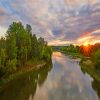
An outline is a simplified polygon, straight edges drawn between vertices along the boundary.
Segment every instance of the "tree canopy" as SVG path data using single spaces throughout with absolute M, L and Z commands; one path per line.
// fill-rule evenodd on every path
M 1 77 L 4 74 L 9 73 L 9 74 L 13 72 L 19 67 L 25 66 L 25 65 L 28 61 L 33 60 L 34 63 L 34 59 L 38 61 L 40 60 L 49 61 L 51 60 L 51 54 L 52 52 L 51 47 L 48 46 L 46 41 L 42 37 L 38 38 L 37 38 L 35 34 L 32 34 L 32 30 L 31 26 L 27 24 L 26 27 L 23 26 L 21 22 L 13 22 L 9 27 L 6 33 L 5 38 L 2 37 L 0 40 L 0 72 L 2 72 L 2 73 Z

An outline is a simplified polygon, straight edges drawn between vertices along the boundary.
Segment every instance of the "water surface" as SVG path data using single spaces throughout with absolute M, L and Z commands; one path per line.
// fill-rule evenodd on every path
M 98 82 L 93 79 L 90 75 L 86 74 L 83 73 L 79 65 L 79 61 L 74 59 L 72 59 L 59 52 L 54 52 L 52 58 L 52 65 L 51 63 L 46 65 L 45 67 L 39 70 L 36 70 L 21 76 L 18 78 L 9 83 L 6 88 L 2 91 L 0 93 L 0 100 L 99 100 L 100 94 L 99 96 L 100 90 L 100 86 Z

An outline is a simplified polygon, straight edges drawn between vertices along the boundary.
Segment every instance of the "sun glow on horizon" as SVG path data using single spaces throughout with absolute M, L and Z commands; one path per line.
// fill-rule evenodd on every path
M 89 43 L 88 41 L 87 41 L 82 44 L 86 47 L 88 47 Z
M 91 46 L 89 42 L 90 41 L 85 41 L 83 44 L 82 48 L 83 50 L 83 54 L 87 56 L 89 56 L 89 55 L 91 51 Z

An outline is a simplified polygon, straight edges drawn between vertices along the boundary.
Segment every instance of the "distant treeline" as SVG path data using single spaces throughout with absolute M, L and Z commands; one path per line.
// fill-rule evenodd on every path
M 87 57 L 90 57 L 91 62 L 92 61 L 95 68 L 95 69 L 100 71 L 100 43 L 97 43 L 93 45 L 88 45 L 88 47 L 80 46 L 80 50 L 81 54 L 82 54 Z M 83 61 L 86 60 L 84 56 L 83 58 Z
M 97 44 L 91 45 L 89 44 L 88 46 L 84 46 L 84 45 L 79 46 L 79 51 L 85 56 L 89 57 L 93 55 L 97 50 L 100 50 L 100 43 L 95 43 Z
M 58 49 L 59 51 L 59 49 L 63 52 L 69 55 L 72 55 L 74 57 L 79 57 L 83 59 L 81 60 L 87 60 L 88 57 L 93 63 L 96 69 L 100 70 L 100 43 L 97 43 L 93 45 L 88 44 L 90 45 L 86 46 L 83 45 L 79 46 L 75 46 L 71 44 L 72 45 L 66 46 L 62 46 L 58 47 L 60 46 L 56 47 L 52 47 L 55 48 L 56 48 L 56 51 Z
M 36 59 L 38 61 L 42 60 L 46 62 L 50 61 L 51 59 L 52 50 L 51 47 L 48 46 L 47 43 L 42 37 L 38 38 L 37 38 L 35 34 L 32 34 L 32 30 L 31 26 L 27 24 L 26 27 L 23 26 L 21 22 L 13 22 L 9 27 L 5 35 L 5 37 L 1 37 L 0 40 L 0 77 L 1 77 L 6 74 L 10 74 L 14 72 L 15 70 L 16 72 L 16 69 L 20 67 L 25 66 L 25 64 L 29 61 L 33 61 L 33 63 Z

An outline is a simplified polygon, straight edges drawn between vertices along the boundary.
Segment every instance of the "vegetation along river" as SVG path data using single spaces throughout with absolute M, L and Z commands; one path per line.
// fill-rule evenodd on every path
M 35 70 L 26 74 L 21 75 L 20 77 L 15 79 L 7 84 L 7 86 L 1 91 L 0 92 L 0 100 L 100 100 L 100 87 L 99 83 L 95 80 L 88 74 L 81 70 L 81 68 L 77 59 L 72 59 L 65 55 L 59 52 L 54 52 L 52 58 L 52 65 L 51 63 L 46 65 L 42 68 L 38 70 Z

